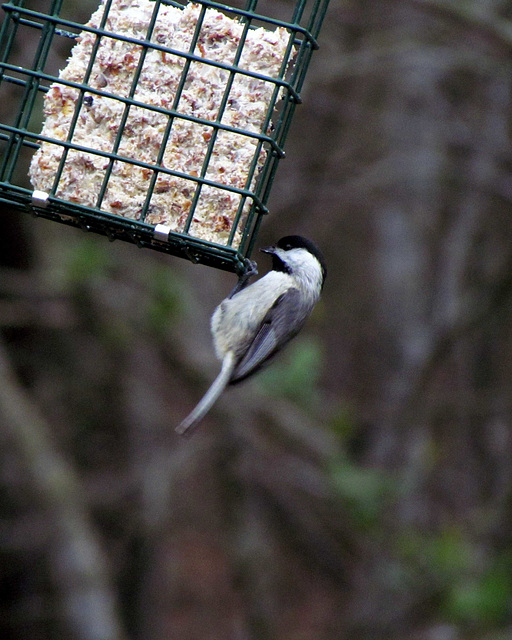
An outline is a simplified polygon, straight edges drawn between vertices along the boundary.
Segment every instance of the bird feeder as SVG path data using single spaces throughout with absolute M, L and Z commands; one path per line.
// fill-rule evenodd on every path
M 0 36 L 0 104 L 10 104 L 0 124 L 0 201 L 41 217 L 226 270 L 243 272 L 267 203 L 278 162 L 284 155 L 284 144 L 325 13 L 329 0 L 299 0 L 288 2 L 248 0 L 237 7 L 204 0 L 189 3 L 166 0 L 104 0 L 84 25 L 70 19 L 67 0 L 13 0 L 1 4 L 4 16 Z

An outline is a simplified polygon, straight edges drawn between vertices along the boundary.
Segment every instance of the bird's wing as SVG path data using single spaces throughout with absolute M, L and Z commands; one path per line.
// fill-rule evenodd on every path
M 236 366 L 230 380 L 230 384 L 238 382 L 249 376 L 257 370 L 292 338 L 298 333 L 308 316 L 307 312 L 300 312 L 300 292 L 294 288 L 290 288 L 280 296 L 276 300 L 265 316 L 252 342 L 246 352 Z

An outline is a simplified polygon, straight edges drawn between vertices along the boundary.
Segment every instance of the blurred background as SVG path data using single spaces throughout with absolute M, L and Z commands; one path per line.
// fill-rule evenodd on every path
M 191 440 L 178 439 L 173 429 L 198 400 L 218 371 L 209 333 L 210 313 L 236 282 L 234 276 L 31 217 L 2 206 L 0 210 L 0 636 L 5 640 L 424 640 L 504 640 L 512 638 L 512 154 L 512 0 L 332 0 L 292 128 L 257 245 L 262 247 L 291 232 L 312 237 L 326 253 L 329 272 L 323 297 L 307 327 L 269 369 L 226 394 Z M 67 15 L 84 23 L 98 2 L 67 3 Z M 1 99 L 0 119 L 9 114 L 9 100 Z M 261 274 L 267 269 L 267 257 L 257 254 Z

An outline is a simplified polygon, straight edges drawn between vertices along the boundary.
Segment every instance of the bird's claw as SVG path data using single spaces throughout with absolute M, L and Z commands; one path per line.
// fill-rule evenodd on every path
M 228 297 L 230 299 L 237 293 L 246 287 L 250 278 L 258 273 L 257 264 L 256 262 L 248 259 L 246 259 L 244 263 L 245 268 L 244 272 L 240 275 L 237 283 L 232 291 Z
M 242 277 L 247 278 L 249 278 L 258 274 L 258 267 L 256 262 L 252 260 L 246 259 L 245 264 L 246 268 Z

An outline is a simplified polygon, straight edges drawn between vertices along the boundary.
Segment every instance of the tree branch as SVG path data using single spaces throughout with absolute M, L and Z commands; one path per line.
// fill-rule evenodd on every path
M 0 340 L 0 419 L 7 430 L 16 452 L 24 464 L 35 495 L 39 497 L 44 508 L 51 516 L 51 524 L 54 531 L 53 566 L 62 597 L 63 615 L 74 636 L 82 640 L 122 640 L 121 624 L 115 609 L 115 597 L 110 583 L 104 555 L 99 545 L 91 524 L 78 478 L 73 469 L 56 449 L 52 441 L 50 427 L 32 400 L 19 383 L 12 368 L 4 345 Z

